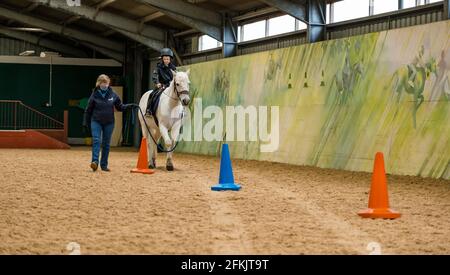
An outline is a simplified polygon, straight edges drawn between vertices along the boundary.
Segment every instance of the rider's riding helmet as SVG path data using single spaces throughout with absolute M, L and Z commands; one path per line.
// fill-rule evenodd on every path
M 163 48 L 162 50 L 161 48 L 160 54 L 161 58 L 164 56 L 170 56 L 172 58 L 174 57 L 173 52 L 170 48 Z

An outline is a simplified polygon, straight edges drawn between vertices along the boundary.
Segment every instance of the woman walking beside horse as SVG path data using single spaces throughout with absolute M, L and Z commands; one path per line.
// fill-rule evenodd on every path
M 111 171 L 108 167 L 108 161 L 111 137 L 114 129 L 114 108 L 118 111 L 122 112 L 127 109 L 132 107 L 132 104 L 122 104 L 122 102 L 118 95 L 114 92 L 110 86 L 110 79 L 107 75 L 103 74 L 97 78 L 96 85 L 88 101 L 88 104 L 84 114 L 83 126 L 87 131 L 91 130 L 93 139 L 91 168 L 94 172 L 98 169 L 100 149 L 102 147 L 100 166 L 102 171 Z

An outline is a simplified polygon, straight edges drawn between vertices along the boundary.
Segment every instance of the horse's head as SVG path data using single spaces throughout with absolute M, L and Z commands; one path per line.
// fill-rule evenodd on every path
M 189 71 L 190 73 L 189 69 L 187 72 L 173 72 L 174 79 L 175 91 L 183 106 L 185 106 L 189 105 L 190 101 L 190 97 L 189 86 L 190 82 L 189 77 Z

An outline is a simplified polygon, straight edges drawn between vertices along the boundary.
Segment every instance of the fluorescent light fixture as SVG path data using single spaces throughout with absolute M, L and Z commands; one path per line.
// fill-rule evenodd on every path
M 35 51 L 33 50 L 28 50 L 23 52 L 22 52 L 18 55 L 21 56 L 27 56 L 34 55 L 35 53 Z

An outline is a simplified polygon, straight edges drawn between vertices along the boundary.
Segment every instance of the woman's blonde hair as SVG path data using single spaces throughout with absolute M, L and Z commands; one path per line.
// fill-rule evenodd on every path
M 98 76 L 96 83 L 96 87 L 99 87 L 101 83 L 110 83 L 110 78 L 105 74 L 100 74 L 102 75 Z

